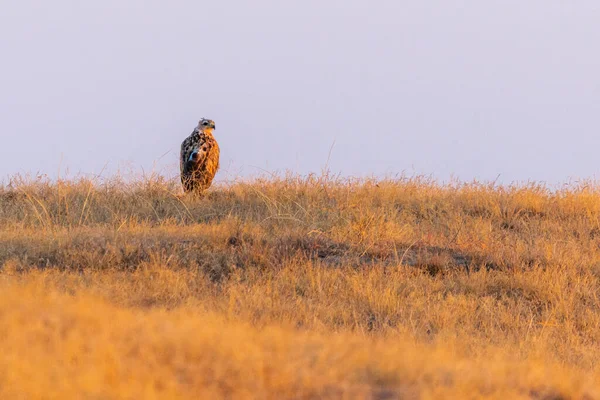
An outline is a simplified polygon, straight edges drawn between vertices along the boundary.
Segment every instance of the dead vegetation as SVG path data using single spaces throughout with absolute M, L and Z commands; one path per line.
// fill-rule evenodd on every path
M 221 185 L 202 198 L 180 197 L 178 185 L 159 177 L 129 182 L 118 180 L 29 181 L 16 178 L 0 189 L 0 284 L 4 293 L 0 305 L 0 384 L 7 398 L 19 392 L 36 399 L 42 393 L 116 398 L 143 397 L 374 398 L 599 398 L 600 325 L 600 187 L 593 184 L 568 185 L 557 191 L 533 184 L 504 187 L 476 183 L 443 185 L 422 178 L 352 181 L 323 176 L 287 177 Z

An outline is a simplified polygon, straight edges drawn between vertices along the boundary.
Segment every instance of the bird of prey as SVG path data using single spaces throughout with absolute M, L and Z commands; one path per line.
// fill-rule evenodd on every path
M 184 192 L 189 193 L 201 193 L 210 186 L 219 167 L 219 160 L 220 150 L 217 142 L 213 136 L 213 131 L 215 128 L 215 122 L 209 119 L 202 118 L 191 134 L 183 142 L 181 146 L 180 160 L 181 178 Z

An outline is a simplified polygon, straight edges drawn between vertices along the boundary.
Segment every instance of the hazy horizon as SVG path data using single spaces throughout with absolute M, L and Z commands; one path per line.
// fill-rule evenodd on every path
M 76 174 L 111 174 L 120 168 L 142 171 L 156 170 L 173 177 L 178 173 L 179 146 L 201 117 L 213 118 L 222 152 L 220 180 L 272 171 L 319 172 L 326 166 L 344 176 L 382 176 L 403 173 L 429 175 L 441 180 L 542 181 L 555 184 L 574 179 L 594 179 L 600 171 L 597 150 L 600 145 L 600 59 L 596 46 L 600 41 L 600 3 L 584 0 L 578 2 L 491 0 L 486 2 L 346 1 L 286 3 L 269 0 L 246 2 L 143 1 L 82 3 L 70 0 L 45 3 L 28 0 L 6 4 L 0 19 L 0 49 L 3 59 L 0 77 L 0 117 L 4 150 L 0 159 L 0 182 L 17 173 L 56 175 L 61 170 Z

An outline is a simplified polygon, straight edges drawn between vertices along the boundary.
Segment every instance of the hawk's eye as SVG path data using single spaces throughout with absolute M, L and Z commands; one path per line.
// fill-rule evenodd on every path
M 202 124 L 206 126 L 207 124 L 208 126 L 208 122 L 206 121 L 205 120 Z

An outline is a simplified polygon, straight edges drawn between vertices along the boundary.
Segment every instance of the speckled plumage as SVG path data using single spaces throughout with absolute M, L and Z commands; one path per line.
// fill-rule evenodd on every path
M 181 146 L 180 164 L 181 170 L 181 180 L 185 192 L 200 193 L 209 188 L 219 167 L 219 162 L 220 150 L 218 144 L 213 135 L 213 131 L 215 127 L 214 121 L 202 118 L 191 135 L 184 140 Z

